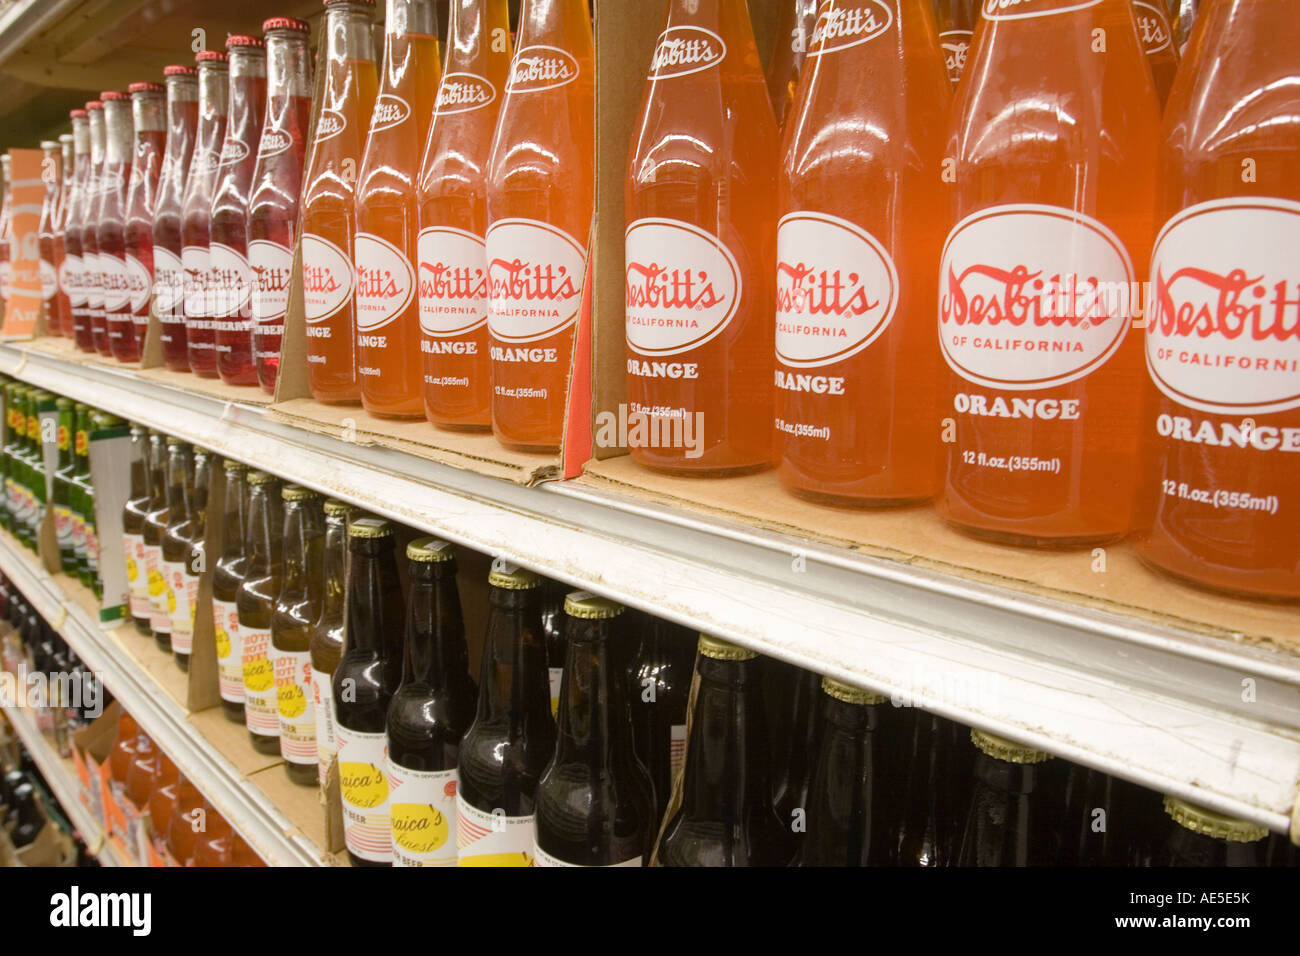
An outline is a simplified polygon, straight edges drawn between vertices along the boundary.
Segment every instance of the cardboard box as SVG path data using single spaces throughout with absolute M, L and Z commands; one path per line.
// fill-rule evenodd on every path
M 130 494 L 130 432 L 127 423 L 109 427 L 92 427 L 88 437 L 91 479 L 94 491 L 95 531 L 97 543 L 99 577 L 102 583 L 102 596 L 99 602 L 98 619 L 102 624 L 116 624 L 127 617 L 129 601 L 125 556 L 121 547 L 123 528 L 122 517 L 124 505 Z
M 116 732 L 121 707 L 115 700 L 88 726 L 77 732 L 73 738 L 73 759 L 80 786 L 80 799 L 92 816 L 101 826 L 106 826 L 107 820 L 103 798 L 104 779 L 107 769 L 107 761 Z

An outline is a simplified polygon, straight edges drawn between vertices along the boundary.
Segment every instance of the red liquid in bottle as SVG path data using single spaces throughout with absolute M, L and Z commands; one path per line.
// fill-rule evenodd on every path
M 108 315 L 110 337 L 115 357 L 122 362 L 135 362 L 142 359 L 145 335 L 147 330 L 154 269 L 153 242 L 154 202 L 158 186 L 165 143 L 164 114 L 164 87 L 154 83 L 132 83 L 130 87 L 135 130 L 135 148 L 130 183 L 127 190 L 125 235 L 127 276 L 129 291 L 128 310 L 116 310 Z
M 212 218 L 212 199 L 215 189 L 227 117 L 228 69 L 226 53 L 206 50 L 196 55 L 199 72 L 198 132 L 185 189 L 182 225 L 182 261 L 185 274 L 184 306 L 189 369 L 202 377 L 218 377 L 213 294 L 210 284 L 210 230 Z
M 126 195 L 130 175 L 133 138 L 133 124 L 129 96 L 118 91 L 101 92 L 106 126 L 106 148 L 104 165 L 100 180 L 97 231 L 98 259 L 103 308 L 93 314 L 93 342 L 97 353 L 107 356 L 114 355 L 114 335 L 109 325 L 109 316 L 122 317 L 113 324 L 118 329 L 122 320 L 130 321 L 130 283 L 128 278 L 125 241 Z
M 70 337 L 72 328 L 71 308 L 67 278 L 67 254 L 65 242 L 66 221 L 70 203 L 70 196 L 75 167 L 74 136 L 70 132 L 59 136 L 61 151 L 61 178 L 60 191 L 56 201 L 53 226 L 58 304 L 56 308 L 57 324 L 52 333 L 62 337 Z
M 104 163 L 106 132 L 102 102 L 97 100 L 86 103 L 89 120 L 91 151 L 91 160 L 80 208 L 80 225 L 82 268 L 82 285 L 85 297 L 85 304 L 79 317 L 74 311 L 75 330 L 74 336 L 77 347 L 82 351 L 89 353 L 96 351 L 94 336 L 96 314 L 103 316 L 103 294 L 99 266 L 97 229 L 100 194 L 100 182 Z
M 58 279 L 60 252 L 57 235 L 58 199 L 62 184 L 62 149 L 58 141 L 42 141 L 42 178 L 46 186 L 46 192 L 42 204 L 38 230 L 40 255 L 39 270 L 41 282 L 41 293 L 48 334 L 58 336 L 62 321 Z
M 417 186 L 420 227 L 417 260 L 425 414 L 431 423 L 447 428 L 488 429 L 491 425 L 491 376 L 487 324 L 487 263 L 484 237 L 487 226 L 486 170 L 511 56 L 509 42 L 492 43 L 490 37 L 509 35 L 507 0 L 451 0 L 446 72 L 441 80 Z
M 88 118 L 85 110 L 76 109 L 69 112 L 73 130 L 73 162 L 65 174 L 66 198 L 61 204 L 60 219 L 60 233 L 64 254 L 63 263 L 59 277 L 61 292 L 67 299 L 62 336 L 73 338 L 78 315 L 85 315 L 85 295 L 83 286 L 80 225 L 85 184 L 90 164 L 90 143 Z
M 257 375 L 253 357 L 252 309 L 252 275 L 248 260 L 248 221 L 250 189 L 264 115 L 266 95 L 266 58 L 262 38 L 237 34 L 227 39 L 230 75 L 229 111 L 212 209 L 209 272 L 212 282 L 216 336 L 217 371 L 224 383 L 235 385 L 257 385 Z
M 301 20 L 279 17 L 265 21 L 268 85 L 266 113 L 253 178 L 249 208 L 248 255 L 252 278 L 253 349 L 258 382 L 266 393 L 274 394 L 292 270 L 294 234 L 298 214 L 304 151 L 310 123 L 310 69 L 307 50 L 308 24 Z
M 164 365 L 172 371 L 189 371 L 189 364 L 184 306 L 185 298 L 185 272 L 182 260 L 183 251 L 182 228 L 186 183 L 195 148 L 198 108 L 197 69 L 184 65 L 171 65 L 164 68 L 167 97 L 167 134 L 166 147 L 156 199 L 153 226 L 153 258 L 154 262 L 153 307 L 160 321 Z

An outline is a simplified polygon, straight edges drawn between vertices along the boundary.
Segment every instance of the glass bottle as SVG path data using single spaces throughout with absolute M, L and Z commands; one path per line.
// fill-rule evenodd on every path
M 90 353 L 96 351 L 94 335 L 97 317 L 103 313 L 103 291 L 100 270 L 97 228 L 107 136 L 103 103 L 100 99 L 86 102 L 90 132 L 91 160 L 80 211 L 83 285 L 86 301 L 81 324 L 76 327 L 75 341 L 80 351 Z
M 204 49 L 195 56 L 198 67 L 198 123 L 194 148 L 186 181 L 182 213 L 182 263 L 185 274 L 184 307 L 186 330 L 186 363 L 190 370 L 203 377 L 217 377 L 214 307 L 214 291 L 210 287 L 210 257 L 212 202 L 216 189 L 227 118 L 229 66 L 226 53 Z
M 56 402 L 58 421 L 56 437 L 59 454 L 58 466 L 53 479 L 53 500 L 55 533 L 59 556 L 59 568 L 66 574 L 75 573 L 75 553 L 71 504 L 73 476 L 75 472 L 75 453 L 73 448 L 75 421 L 74 404 L 71 399 L 59 398 Z
M 897 865 L 912 867 L 948 867 L 954 863 L 960 837 L 954 793 L 959 787 L 949 722 L 936 715 L 923 713 L 917 716 L 913 726 L 911 754 L 900 807 L 896 850 L 894 856 Z
M 975 764 L 975 783 L 955 865 L 989 867 L 1016 866 L 1044 866 L 1054 864 L 1052 826 L 1059 807 L 1051 804 L 1051 790 L 1043 785 L 1046 762 L 1052 759 L 1049 755 L 978 730 L 972 730 L 971 739 L 979 751 Z
M 670 799 L 674 782 L 679 775 L 686 746 L 686 716 L 696 643 L 690 630 L 660 618 L 645 616 L 639 650 L 630 667 L 630 705 L 635 751 L 650 775 L 656 801 L 656 829 L 665 812 Z
M 198 91 L 197 70 L 192 66 L 176 64 L 164 67 L 164 81 L 167 93 L 166 145 L 155 203 L 153 230 L 153 256 L 154 260 L 153 309 L 160 321 L 163 363 L 171 371 L 189 371 L 185 319 L 186 275 L 182 259 L 184 207 L 187 181 L 195 149 L 198 120 Z
M 249 498 L 246 534 L 246 572 L 237 592 L 236 603 L 244 688 L 244 719 L 254 749 L 263 754 L 280 755 L 279 724 L 274 670 L 271 658 L 271 628 L 275 602 L 281 587 L 283 567 L 282 558 L 283 519 L 279 478 L 261 471 L 252 471 L 247 476 Z
M 89 406 L 77 402 L 74 406 L 74 454 L 76 462 L 72 485 L 71 506 L 73 517 L 73 534 L 77 568 L 76 577 L 84 587 L 93 589 L 90 538 L 93 532 L 93 504 L 89 458 L 89 439 L 91 426 Z
M 170 435 L 167 439 L 167 498 L 168 506 L 167 523 L 161 541 L 161 565 L 171 626 L 170 648 L 177 666 L 187 671 L 193 644 L 193 620 L 190 614 L 186 574 L 189 543 L 193 532 L 194 504 L 193 460 L 191 447 L 181 439 Z
M 319 785 L 324 792 L 329 767 L 336 754 L 336 724 L 332 684 L 333 676 L 343 649 L 346 624 L 345 604 L 348 556 L 348 542 L 347 529 L 352 510 L 346 503 L 330 499 L 324 503 L 325 525 L 323 547 L 321 613 L 313 625 L 309 649 L 312 675 Z
M 795 102 L 798 85 L 811 46 L 818 17 L 819 0 L 779 0 L 782 4 L 776 35 L 776 43 L 765 74 L 768 91 L 779 126 L 784 127 Z M 972 4 L 976 0 L 966 0 Z
M 153 228 L 156 195 L 160 179 L 166 139 L 165 89 L 161 84 L 142 82 L 129 85 L 135 135 L 134 152 L 125 200 L 124 242 L 128 296 L 126 306 L 108 314 L 109 336 L 114 355 L 120 362 L 136 362 L 142 359 L 149 318 L 153 278 Z
M 45 193 L 42 201 L 38 225 L 39 269 L 42 307 L 44 311 L 47 334 L 57 336 L 62 323 L 61 302 L 59 295 L 58 276 L 59 261 L 56 237 L 57 203 L 62 186 L 63 171 L 62 148 L 57 140 L 46 140 L 39 143 L 42 153 L 42 165 L 41 178 L 45 185 Z
M 224 491 L 221 515 L 222 527 L 222 552 L 213 571 L 212 598 L 213 627 L 217 652 L 219 694 L 224 715 L 234 723 L 244 724 L 243 644 L 241 639 L 237 602 L 237 595 L 247 573 L 248 537 L 248 502 L 247 467 L 239 462 L 227 458 L 222 464 L 224 479 Z
M 938 39 L 951 87 L 955 89 L 964 69 L 973 38 L 974 29 L 979 17 L 979 0 L 935 0 Z
M 1249 822 L 1231 818 L 1176 797 L 1166 796 L 1164 800 L 1165 812 L 1172 821 L 1161 853 L 1156 861 L 1157 865 L 1176 867 L 1248 867 L 1263 866 L 1268 829 Z
M 212 479 L 213 456 L 205 450 L 196 448 L 193 452 L 193 476 L 188 507 L 189 520 L 174 532 L 183 546 L 182 590 L 176 590 L 177 602 L 174 616 L 173 645 L 175 645 L 177 631 L 187 629 L 192 643 L 198 609 L 199 592 L 202 578 L 207 568 L 206 546 L 208 502 Z M 183 671 L 188 669 L 188 659 L 176 661 Z
M 64 333 L 66 337 L 74 338 L 79 323 L 85 324 L 87 302 L 83 276 L 82 235 L 86 204 L 86 193 L 91 163 L 91 147 L 88 111 L 84 109 L 72 109 L 69 114 L 73 129 L 75 162 L 63 215 L 63 243 L 65 251 L 64 268 L 60 280 L 68 299 L 69 311 Z
M 96 218 L 99 282 L 103 301 L 102 312 L 97 306 L 92 317 L 93 340 L 97 353 L 106 356 L 113 355 L 108 314 L 120 315 L 129 305 L 130 296 L 126 268 L 125 247 L 126 193 L 129 179 L 133 150 L 133 122 L 129 97 L 120 91 L 103 91 L 100 95 L 103 106 L 106 135 L 104 164 L 99 181 L 99 194 L 93 214 Z
M 65 241 L 67 221 L 71 203 L 71 190 L 76 173 L 75 138 L 72 133 L 59 134 L 62 173 L 59 195 L 56 202 L 53 230 L 59 305 L 57 309 L 59 323 L 54 333 L 61 337 L 70 338 L 72 333 L 72 323 L 66 242 Z
M 206 828 L 206 815 L 203 795 L 187 777 L 180 775 L 176 790 L 176 801 L 170 816 L 166 848 L 179 866 L 191 866 L 198 837 Z
M 171 619 L 166 580 L 163 573 L 162 540 L 169 519 L 168 508 L 169 477 L 168 472 L 167 437 L 158 432 L 151 432 L 149 457 L 151 497 L 142 532 L 145 549 L 145 565 L 150 601 L 150 624 L 157 646 L 168 655 L 172 655 L 171 636 Z
M 127 572 L 130 616 L 137 631 L 144 636 L 152 636 L 151 623 L 152 616 L 149 589 L 148 564 L 143 535 L 145 521 L 153 499 L 151 480 L 153 473 L 150 461 L 150 443 L 148 431 L 143 425 L 131 425 L 130 481 L 129 497 L 123 508 L 123 546 Z

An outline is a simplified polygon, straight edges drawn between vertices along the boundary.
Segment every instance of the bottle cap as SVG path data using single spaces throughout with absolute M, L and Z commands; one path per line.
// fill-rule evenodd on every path
M 500 558 L 495 558 L 492 563 L 489 578 L 489 585 L 510 590 L 525 590 L 540 587 L 540 579 L 534 572 Z
M 291 484 L 283 487 L 281 495 L 283 501 L 288 502 L 294 502 L 307 500 L 312 498 L 319 497 L 318 493 L 311 489 L 297 485 Z
M 368 516 L 355 519 L 349 525 L 348 532 L 350 538 L 375 539 L 389 537 L 394 533 L 391 523 L 386 520 L 372 516 Z
M 165 93 L 165 86 L 154 82 L 141 81 L 139 82 L 134 82 L 128 85 L 128 92 L 132 94 L 139 93 Z
M 257 486 L 274 482 L 277 480 L 276 476 L 266 472 L 258 470 L 249 470 L 247 477 L 247 482 L 252 486 Z
M 176 447 L 182 447 L 187 446 L 188 443 L 181 438 L 176 436 L 167 436 L 166 443 L 169 448 Z
M 201 64 L 207 62 L 220 63 L 225 64 L 228 58 L 225 52 L 213 50 L 202 50 L 197 53 L 195 57 L 196 62 Z
M 197 75 L 197 71 L 195 67 L 182 64 L 174 64 L 163 67 L 163 76 L 193 76 Z
M 60 143 L 74 143 L 74 136 L 70 133 L 59 134 L 58 139 Z M 84 111 L 80 111 L 84 116 Z
M 333 5 L 344 3 L 355 3 L 366 6 L 373 7 L 375 6 L 375 0 L 323 0 L 323 5 L 326 7 Z
M 59 410 L 70 409 L 73 407 L 73 402 L 71 399 L 64 397 L 58 397 L 55 402 L 56 406 Z M 133 424 L 132 429 L 134 430 L 135 426 Z
M 58 141 L 50 140 L 44 140 L 39 142 L 39 148 L 43 150 L 55 150 L 60 148 L 60 145 Z
M 102 110 L 103 106 L 102 102 L 98 100 L 87 101 L 84 108 L 88 111 Z
M 247 472 L 248 468 L 244 463 L 228 458 L 223 460 L 223 471 L 227 474 L 233 475 Z
M 323 505 L 324 515 L 332 517 L 346 517 L 352 509 L 352 506 L 345 502 L 339 501 L 335 499 L 327 499 Z
M 625 608 L 621 604 L 586 591 L 574 591 L 566 595 L 564 605 L 565 614 L 576 619 L 611 619 L 622 614 Z
M 88 114 L 86 109 L 72 109 L 68 112 L 71 119 L 86 118 Z
M 738 661 L 746 661 L 755 659 L 759 656 L 755 652 L 721 640 L 705 634 L 699 634 L 698 651 L 702 656 L 717 660 Z
M 448 542 L 432 537 L 423 537 L 409 543 L 406 550 L 406 556 L 410 561 L 418 563 L 439 563 L 452 560 L 455 556 L 454 547 Z
M 124 420 L 118 416 L 108 412 L 98 411 L 92 414 L 92 419 L 99 427 L 104 428 L 114 427 L 125 424 Z
M 100 101 L 104 102 L 115 101 L 122 101 L 128 99 L 127 94 L 116 90 L 109 90 L 100 92 Z
M 985 754 L 1004 762 L 1020 764 L 1034 764 L 1044 762 L 1051 759 L 1051 755 L 974 728 L 971 733 L 972 743 Z
M 1268 834 L 1268 829 L 1245 820 L 1236 819 L 1196 805 L 1177 797 L 1164 796 L 1164 811 L 1180 826 L 1210 838 L 1239 843 L 1249 843 L 1264 839 Z
M 823 693 L 835 699 L 849 704 L 866 706 L 882 704 L 887 701 L 887 697 L 843 683 L 830 677 L 823 676 L 821 683 L 821 688 Z
M 263 49 L 265 45 L 264 40 L 260 37 L 249 35 L 234 34 L 227 37 L 226 42 L 226 47 L 227 51 L 243 48 Z
M 275 30 L 286 30 L 306 34 L 310 34 L 310 24 L 302 20 L 290 17 L 277 16 L 265 20 L 262 25 L 263 33 Z

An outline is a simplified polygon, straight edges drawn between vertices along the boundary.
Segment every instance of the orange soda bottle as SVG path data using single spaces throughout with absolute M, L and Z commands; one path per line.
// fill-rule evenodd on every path
M 594 200 L 594 53 L 590 15 L 586 0 L 524 0 L 520 14 L 518 37 L 488 165 L 486 252 L 489 272 L 488 324 L 492 382 L 492 423 L 495 436 L 505 446 L 536 451 L 556 450 L 561 442 L 575 326 L 581 302 Z
M 425 415 L 433 424 L 449 428 L 489 428 L 491 424 L 491 372 L 489 362 L 487 323 L 488 281 L 484 236 L 487 226 L 487 165 L 511 57 L 507 0 L 452 0 L 449 15 L 447 64 L 438 91 L 417 185 L 420 226 L 417 269 Z
M 432 115 L 441 72 L 434 0 L 386 0 L 384 70 L 371 119 L 356 193 L 357 221 L 355 239 L 357 369 L 364 409 L 383 417 L 408 418 L 423 417 L 423 392 L 418 303 L 414 267 L 419 229 L 415 187 L 419 161 Z
M 1204 586 L 1260 597 L 1300 599 L 1300 263 L 1295 252 L 1300 246 L 1300 16 L 1290 0 L 1224 0 L 1203 6 L 1167 107 L 1157 212 L 1160 229 L 1151 259 L 1152 290 L 1146 336 L 1151 408 L 1141 421 L 1149 455 L 1141 486 L 1136 546 L 1146 562 Z
M 756 470 L 773 462 L 773 308 L 778 134 L 744 0 L 669 0 L 666 28 L 657 40 L 630 156 L 626 201 L 626 339 L 629 451 L 641 465 L 684 474 L 719 474 Z
M 941 175 L 946 136 L 933 117 L 947 114 L 950 92 L 929 0 L 841 1 L 823 7 L 784 143 L 776 263 L 776 421 L 782 483 L 799 495 L 844 504 L 893 503 L 934 497 L 940 485 L 939 419 L 934 385 L 941 367 L 933 345 L 933 318 L 938 301 L 933 271 L 943 243 L 943 195 L 934 185 Z
M 1162 108 L 1167 101 L 1179 63 L 1179 53 L 1175 45 L 1173 28 L 1164 8 L 1165 0 L 1132 0 L 1140 39 L 1151 70 L 1158 100 Z
M 784 126 L 795 104 L 798 82 L 805 63 L 818 17 L 819 0 L 779 0 L 782 4 L 774 50 L 767 69 L 766 78 L 773 107 L 780 125 Z
M 1141 340 L 1131 330 L 1136 283 L 1144 279 L 1151 240 L 1159 112 L 1149 70 L 1143 59 L 1130 0 L 985 0 L 969 63 L 952 112 L 952 226 L 940 260 L 938 326 L 942 355 L 952 371 L 940 398 L 948 456 L 946 487 L 937 505 L 945 519 L 975 535 L 1031 546 L 1076 547 L 1117 537 L 1130 529 L 1137 468 L 1139 421 L 1132 404 L 1141 387 Z
M 974 29 L 979 17 L 979 0 L 935 0 L 935 11 L 937 22 L 938 38 L 951 86 L 955 89 L 964 69 L 973 37 Z
M 327 0 L 325 7 L 323 93 L 309 156 L 302 205 L 301 245 L 309 388 L 315 400 L 328 403 L 357 402 L 360 398 L 355 359 L 355 305 L 352 248 L 356 219 L 355 187 L 363 145 L 378 87 L 371 30 L 373 0 Z

